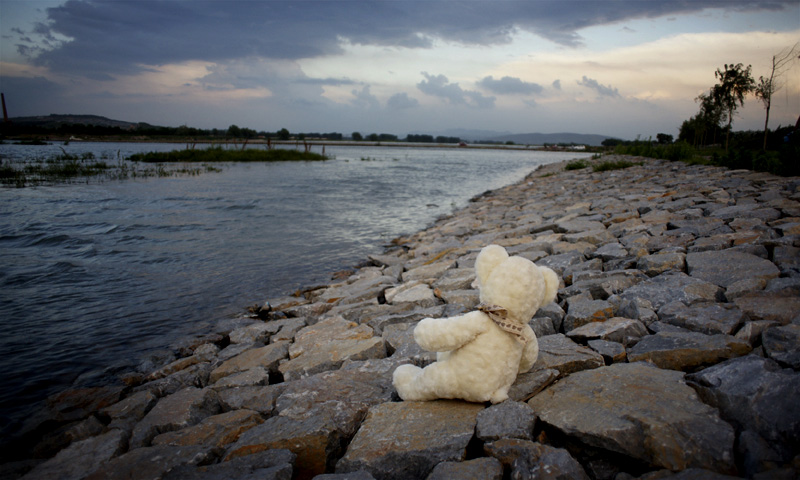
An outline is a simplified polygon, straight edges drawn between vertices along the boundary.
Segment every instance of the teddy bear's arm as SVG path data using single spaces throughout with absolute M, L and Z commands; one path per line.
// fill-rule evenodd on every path
M 444 352 L 454 350 L 473 340 L 480 334 L 487 330 L 489 321 L 482 312 L 471 312 L 464 315 L 447 318 L 427 318 L 420 321 L 414 331 L 414 339 L 424 350 L 436 352 Z
M 523 350 L 520 362 L 518 374 L 527 372 L 532 368 L 538 357 L 538 342 L 534 332 L 528 325 L 523 332 L 527 340 L 527 342 Z

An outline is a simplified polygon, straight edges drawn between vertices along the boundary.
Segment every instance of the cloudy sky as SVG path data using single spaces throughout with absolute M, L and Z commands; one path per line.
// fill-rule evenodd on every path
M 800 41 L 800 0 L 579 0 L 475 1 L 399 0 L 385 1 L 37 0 L 0 0 L 0 84 L 11 116 L 75 113 L 95 114 L 121 120 L 165 125 L 227 128 L 231 124 L 271 132 L 285 127 L 294 132 L 391 133 L 403 137 L 408 133 L 439 133 L 458 128 L 514 133 L 555 132 L 595 133 L 630 139 L 661 133 L 676 135 L 681 122 L 698 112 L 694 99 L 715 84 L 714 71 L 727 63 L 752 64 L 754 76 L 768 75 L 772 55 Z M 783 76 L 784 85 L 773 101 L 770 126 L 794 124 L 800 114 L 800 65 Z M 764 109 L 757 99 L 749 98 L 733 125 L 735 129 L 763 129 Z

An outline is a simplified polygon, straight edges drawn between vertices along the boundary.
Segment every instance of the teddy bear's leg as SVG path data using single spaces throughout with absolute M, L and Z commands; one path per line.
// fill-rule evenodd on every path
M 403 400 L 410 401 L 423 401 L 432 400 L 438 398 L 437 396 L 429 386 L 430 380 L 426 374 L 426 370 L 430 368 L 422 369 L 413 365 L 407 365 L 398 366 L 393 375 L 393 383 L 399 395 Z
M 492 394 L 490 398 L 490 403 L 495 404 L 500 403 L 508 399 L 508 392 L 511 386 L 503 386 Z

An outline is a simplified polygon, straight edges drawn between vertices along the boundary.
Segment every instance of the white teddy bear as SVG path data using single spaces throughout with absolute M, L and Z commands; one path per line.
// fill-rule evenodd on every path
M 538 355 L 538 343 L 534 333 L 528 323 L 538 309 L 554 300 L 559 286 L 559 280 L 555 272 L 545 267 L 538 267 L 529 260 L 518 256 L 510 257 L 502 246 L 490 245 L 482 249 L 476 260 L 475 268 L 481 303 L 477 310 L 457 317 L 421 320 L 414 330 L 415 341 L 425 350 L 437 352 L 437 361 L 422 369 L 413 365 L 401 365 L 394 372 L 393 383 L 400 397 L 407 401 L 425 401 L 439 398 L 462 399 L 469 401 L 498 403 L 507 399 L 509 389 L 519 373 L 527 372 L 534 364 Z

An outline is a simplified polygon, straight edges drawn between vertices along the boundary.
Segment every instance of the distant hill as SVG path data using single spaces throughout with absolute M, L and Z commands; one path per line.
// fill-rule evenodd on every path
M 136 123 L 110 119 L 102 116 L 94 115 L 53 114 L 45 116 L 13 117 L 9 119 L 13 124 L 20 125 L 36 126 L 47 128 L 56 128 L 62 125 L 70 125 L 75 124 L 92 125 L 104 127 L 118 127 L 124 129 L 128 129 L 136 127 Z
M 614 138 L 616 137 L 592 134 L 562 133 L 553 133 L 549 134 L 535 133 L 529 133 L 527 134 L 518 134 L 504 135 L 488 138 L 483 138 L 482 140 L 496 141 L 505 143 L 510 141 L 516 144 L 528 144 L 533 145 L 554 144 L 575 144 L 591 146 L 600 146 L 603 141 L 609 138 Z

